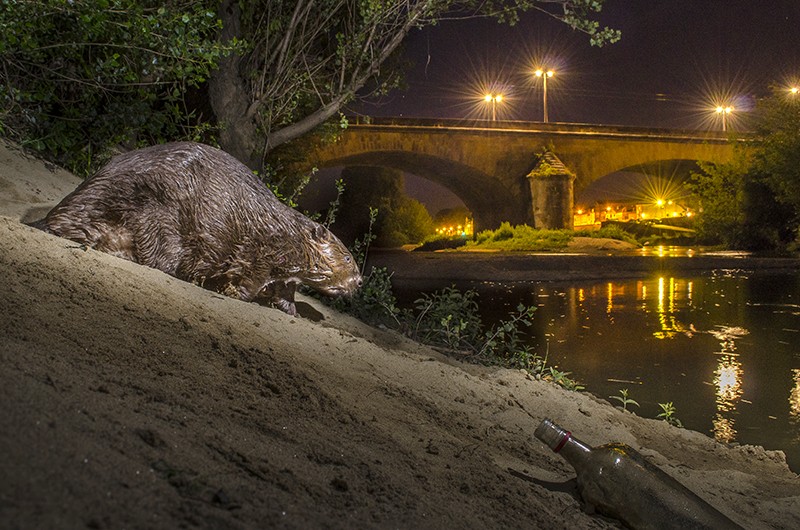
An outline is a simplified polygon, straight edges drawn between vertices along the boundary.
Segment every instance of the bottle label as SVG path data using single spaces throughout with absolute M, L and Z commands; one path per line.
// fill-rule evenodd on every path
M 565 434 L 557 446 L 553 449 L 554 453 L 558 453 L 564 446 L 571 437 L 571 432 L 569 431 L 564 431 Z

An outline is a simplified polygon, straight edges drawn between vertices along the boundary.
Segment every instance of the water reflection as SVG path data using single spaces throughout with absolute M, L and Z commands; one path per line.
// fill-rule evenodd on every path
M 656 339 L 670 339 L 679 334 L 690 336 L 694 332 L 693 324 L 685 324 L 679 320 L 676 309 L 680 303 L 686 306 L 692 306 L 693 281 L 682 281 L 672 277 L 658 277 L 657 282 L 657 297 L 656 312 L 657 313 L 660 329 L 652 333 Z M 647 311 L 647 281 L 638 281 L 637 286 L 642 310 Z
M 792 369 L 794 386 L 791 388 L 789 399 L 790 411 L 790 417 L 793 422 L 800 422 L 800 369 Z
M 479 289 L 484 322 L 498 322 L 520 303 L 537 307 L 528 343 L 534 351 L 549 352 L 548 363 L 569 371 L 590 392 L 604 399 L 627 388 L 641 406 L 635 413 L 653 419 L 660 412 L 659 403 L 674 402 L 677 416 L 687 428 L 710 434 L 721 442 L 751 443 L 785 451 L 792 469 L 800 471 L 800 282 L 800 275 L 743 275 L 734 271 L 683 277 L 665 274 L 645 279 L 571 283 L 540 282 L 484 285 Z

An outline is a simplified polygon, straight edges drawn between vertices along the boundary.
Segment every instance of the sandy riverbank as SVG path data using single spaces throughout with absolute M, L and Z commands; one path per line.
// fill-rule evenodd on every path
M 577 498 L 555 485 L 573 477 L 568 465 L 532 437 L 533 428 L 547 415 L 592 445 L 616 440 L 630 444 L 746 528 L 800 528 L 800 479 L 786 467 L 782 454 L 750 446 L 726 447 L 703 435 L 625 413 L 587 394 L 571 393 L 518 372 L 461 364 L 395 334 L 376 330 L 304 298 L 299 319 L 275 310 L 226 298 L 146 268 L 44 234 L 17 222 L 33 206 L 46 207 L 73 189 L 78 180 L 5 147 L 0 147 L 0 298 L 0 402 L 0 528 L 617 528 L 617 522 L 584 513 Z

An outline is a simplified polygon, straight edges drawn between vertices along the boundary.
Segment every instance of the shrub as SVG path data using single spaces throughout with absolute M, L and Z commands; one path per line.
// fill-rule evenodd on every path
M 467 242 L 467 248 L 479 248 L 509 251 L 552 251 L 564 249 L 574 236 L 574 232 L 567 230 L 543 230 L 535 229 L 527 225 L 518 225 L 513 227 L 505 221 L 498 229 L 482 231 L 474 242 Z
M 493 242 L 498 242 L 505 241 L 511 239 L 515 236 L 514 230 L 508 222 L 503 222 L 499 228 L 492 233 L 491 240 Z
M 425 294 L 414 302 L 415 315 L 410 315 L 413 319 L 413 324 L 409 331 L 411 338 L 427 344 L 444 346 L 452 350 L 467 350 L 472 351 L 482 330 L 482 324 L 478 311 L 477 292 L 470 290 L 463 293 L 454 287 L 449 287 L 430 294 Z

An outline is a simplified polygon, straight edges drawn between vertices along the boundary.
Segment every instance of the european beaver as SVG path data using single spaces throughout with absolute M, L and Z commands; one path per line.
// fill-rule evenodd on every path
M 189 142 L 177 142 L 140 149 L 117 156 L 53 208 L 44 219 L 31 225 L 51 233 L 144 265 L 245 301 L 263 299 L 292 315 L 296 314 L 294 295 L 297 284 L 304 284 L 329 296 L 350 295 L 361 285 L 362 279 L 354 258 L 340 240 L 324 227 L 284 204 L 244 165 L 227 153 L 206 145 Z

